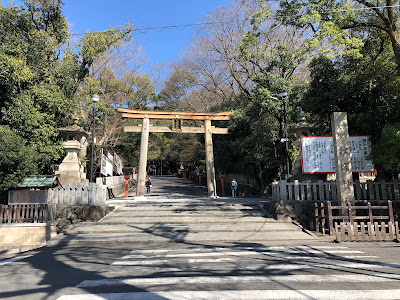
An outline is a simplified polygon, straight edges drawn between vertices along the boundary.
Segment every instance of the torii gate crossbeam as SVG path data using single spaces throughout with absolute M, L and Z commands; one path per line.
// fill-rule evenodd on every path
M 217 128 L 211 125 L 211 121 L 219 121 L 230 120 L 229 116 L 232 112 L 204 113 L 178 112 L 133 110 L 118 108 L 118 112 L 122 113 L 122 117 L 127 118 L 142 119 L 142 126 L 124 126 L 124 132 L 141 132 L 141 141 L 139 163 L 139 167 L 136 197 L 144 197 L 145 187 L 145 180 L 147 164 L 147 159 L 149 132 L 167 132 L 190 133 L 205 133 L 205 139 L 206 163 L 207 177 L 208 196 L 212 197 L 217 197 L 216 190 L 216 186 L 214 162 L 212 134 L 228 134 L 228 128 Z M 182 119 L 191 120 L 199 120 L 204 121 L 204 127 L 182 127 Z M 172 120 L 172 126 L 154 126 L 150 125 L 150 119 L 157 119 Z

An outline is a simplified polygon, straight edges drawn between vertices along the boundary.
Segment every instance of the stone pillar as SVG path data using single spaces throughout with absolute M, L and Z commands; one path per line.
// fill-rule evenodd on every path
M 205 120 L 204 124 L 205 130 L 205 142 L 206 160 L 207 182 L 208 193 L 209 197 L 213 197 L 213 198 L 217 197 L 216 188 L 215 172 L 214 163 L 213 148 L 212 135 L 212 131 L 211 120 Z
M 355 200 L 354 195 L 354 191 L 351 162 L 350 153 L 351 149 L 350 147 L 348 130 L 347 113 L 343 112 L 333 112 L 331 116 L 331 122 L 333 138 L 333 142 L 335 162 L 336 182 L 337 197 L 339 206 L 346 205 L 347 203 L 354 204 Z
M 149 133 L 149 126 L 150 126 L 148 118 L 144 118 L 142 123 L 141 142 L 140 148 L 139 167 L 137 181 L 137 186 L 136 197 L 144 197 L 145 189 L 146 172 L 147 162 L 148 145 Z

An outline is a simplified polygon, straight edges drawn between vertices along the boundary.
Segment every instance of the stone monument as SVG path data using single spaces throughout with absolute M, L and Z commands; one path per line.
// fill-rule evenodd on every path
M 335 162 L 336 182 L 337 196 L 339 207 L 348 204 L 354 204 L 355 200 L 354 195 L 354 191 L 351 162 L 349 136 L 348 130 L 347 113 L 343 112 L 333 112 L 331 116 L 331 121 L 333 140 Z
M 76 124 L 72 125 L 64 128 L 59 128 L 60 132 L 66 136 L 66 140 L 63 145 L 65 149 L 67 154 L 66 156 L 55 173 L 59 175 L 59 181 L 63 186 L 67 184 L 74 185 L 81 184 L 88 185 L 90 180 L 86 179 L 86 174 L 85 169 L 80 159 L 80 153 L 82 157 L 86 157 L 88 144 L 87 140 L 88 134 L 85 130 Z

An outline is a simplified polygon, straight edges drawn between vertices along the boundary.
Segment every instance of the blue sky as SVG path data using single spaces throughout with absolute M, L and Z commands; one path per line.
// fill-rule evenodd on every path
M 136 28 L 158 27 L 162 26 L 191 24 L 200 22 L 205 13 L 221 6 L 232 3 L 233 0 L 112 0 L 63 0 L 64 4 L 63 8 L 63 12 L 69 22 L 72 26 L 72 33 L 83 33 L 88 30 L 104 30 L 116 24 L 123 25 L 129 23 L 133 23 Z M 141 33 L 134 33 L 133 38 L 139 41 L 144 48 L 145 54 L 151 59 L 150 63 L 161 63 L 176 60 L 178 55 L 183 47 L 189 44 L 194 28 L 188 26 L 185 30 L 171 29 L 165 29 L 160 32 L 152 30 L 145 34 Z M 0 0 L 0 3 L 4 6 L 8 6 L 8 0 Z M 22 0 L 13 0 L 18 5 L 22 4 Z
M 232 2 L 232 0 L 116 0 L 112 1 L 108 0 L 64 0 L 64 6 L 63 11 L 69 22 L 73 25 L 72 30 L 75 33 L 82 33 L 87 30 L 104 30 L 115 24 L 125 24 L 129 22 L 135 24 L 135 27 L 140 28 L 187 24 L 200 22 L 205 13 L 218 7 Z M 189 43 L 192 36 L 193 28 L 189 27 L 183 30 L 173 29 L 165 29 L 160 32 L 152 30 L 145 34 L 135 33 L 132 38 L 140 41 L 144 48 L 145 54 L 151 59 L 150 63 L 160 63 L 175 60 L 183 47 Z

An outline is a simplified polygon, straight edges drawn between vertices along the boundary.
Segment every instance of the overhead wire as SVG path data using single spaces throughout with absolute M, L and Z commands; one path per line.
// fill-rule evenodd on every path
M 172 29 L 184 30 L 189 27 L 193 27 L 192 28 L 201 26 L 221 24 L 227 24 L 232 23 L 238 21 L 243 22 L 251 20 L 251 18 L 246 18 L 248 19 L 244 19 L 232 21 L 222 21 L 208 22 L 194 23 L 174 25 L 156 26 L 151 27 L 135 28 L 131 29 L 133 33 L 146 34 L 150 31 L 154 31 L 161 32 L 165 30 Z M 355 11 L 368 10 L 386 8 L 396 8 L 400 7 L 400 3 L 399 5 L 383 6 L 366 7 L 346 9 L 335 9 L 331 12 L 338 12 Z M 71 35 L 81 36 L 86 33 L 71 33 Z

